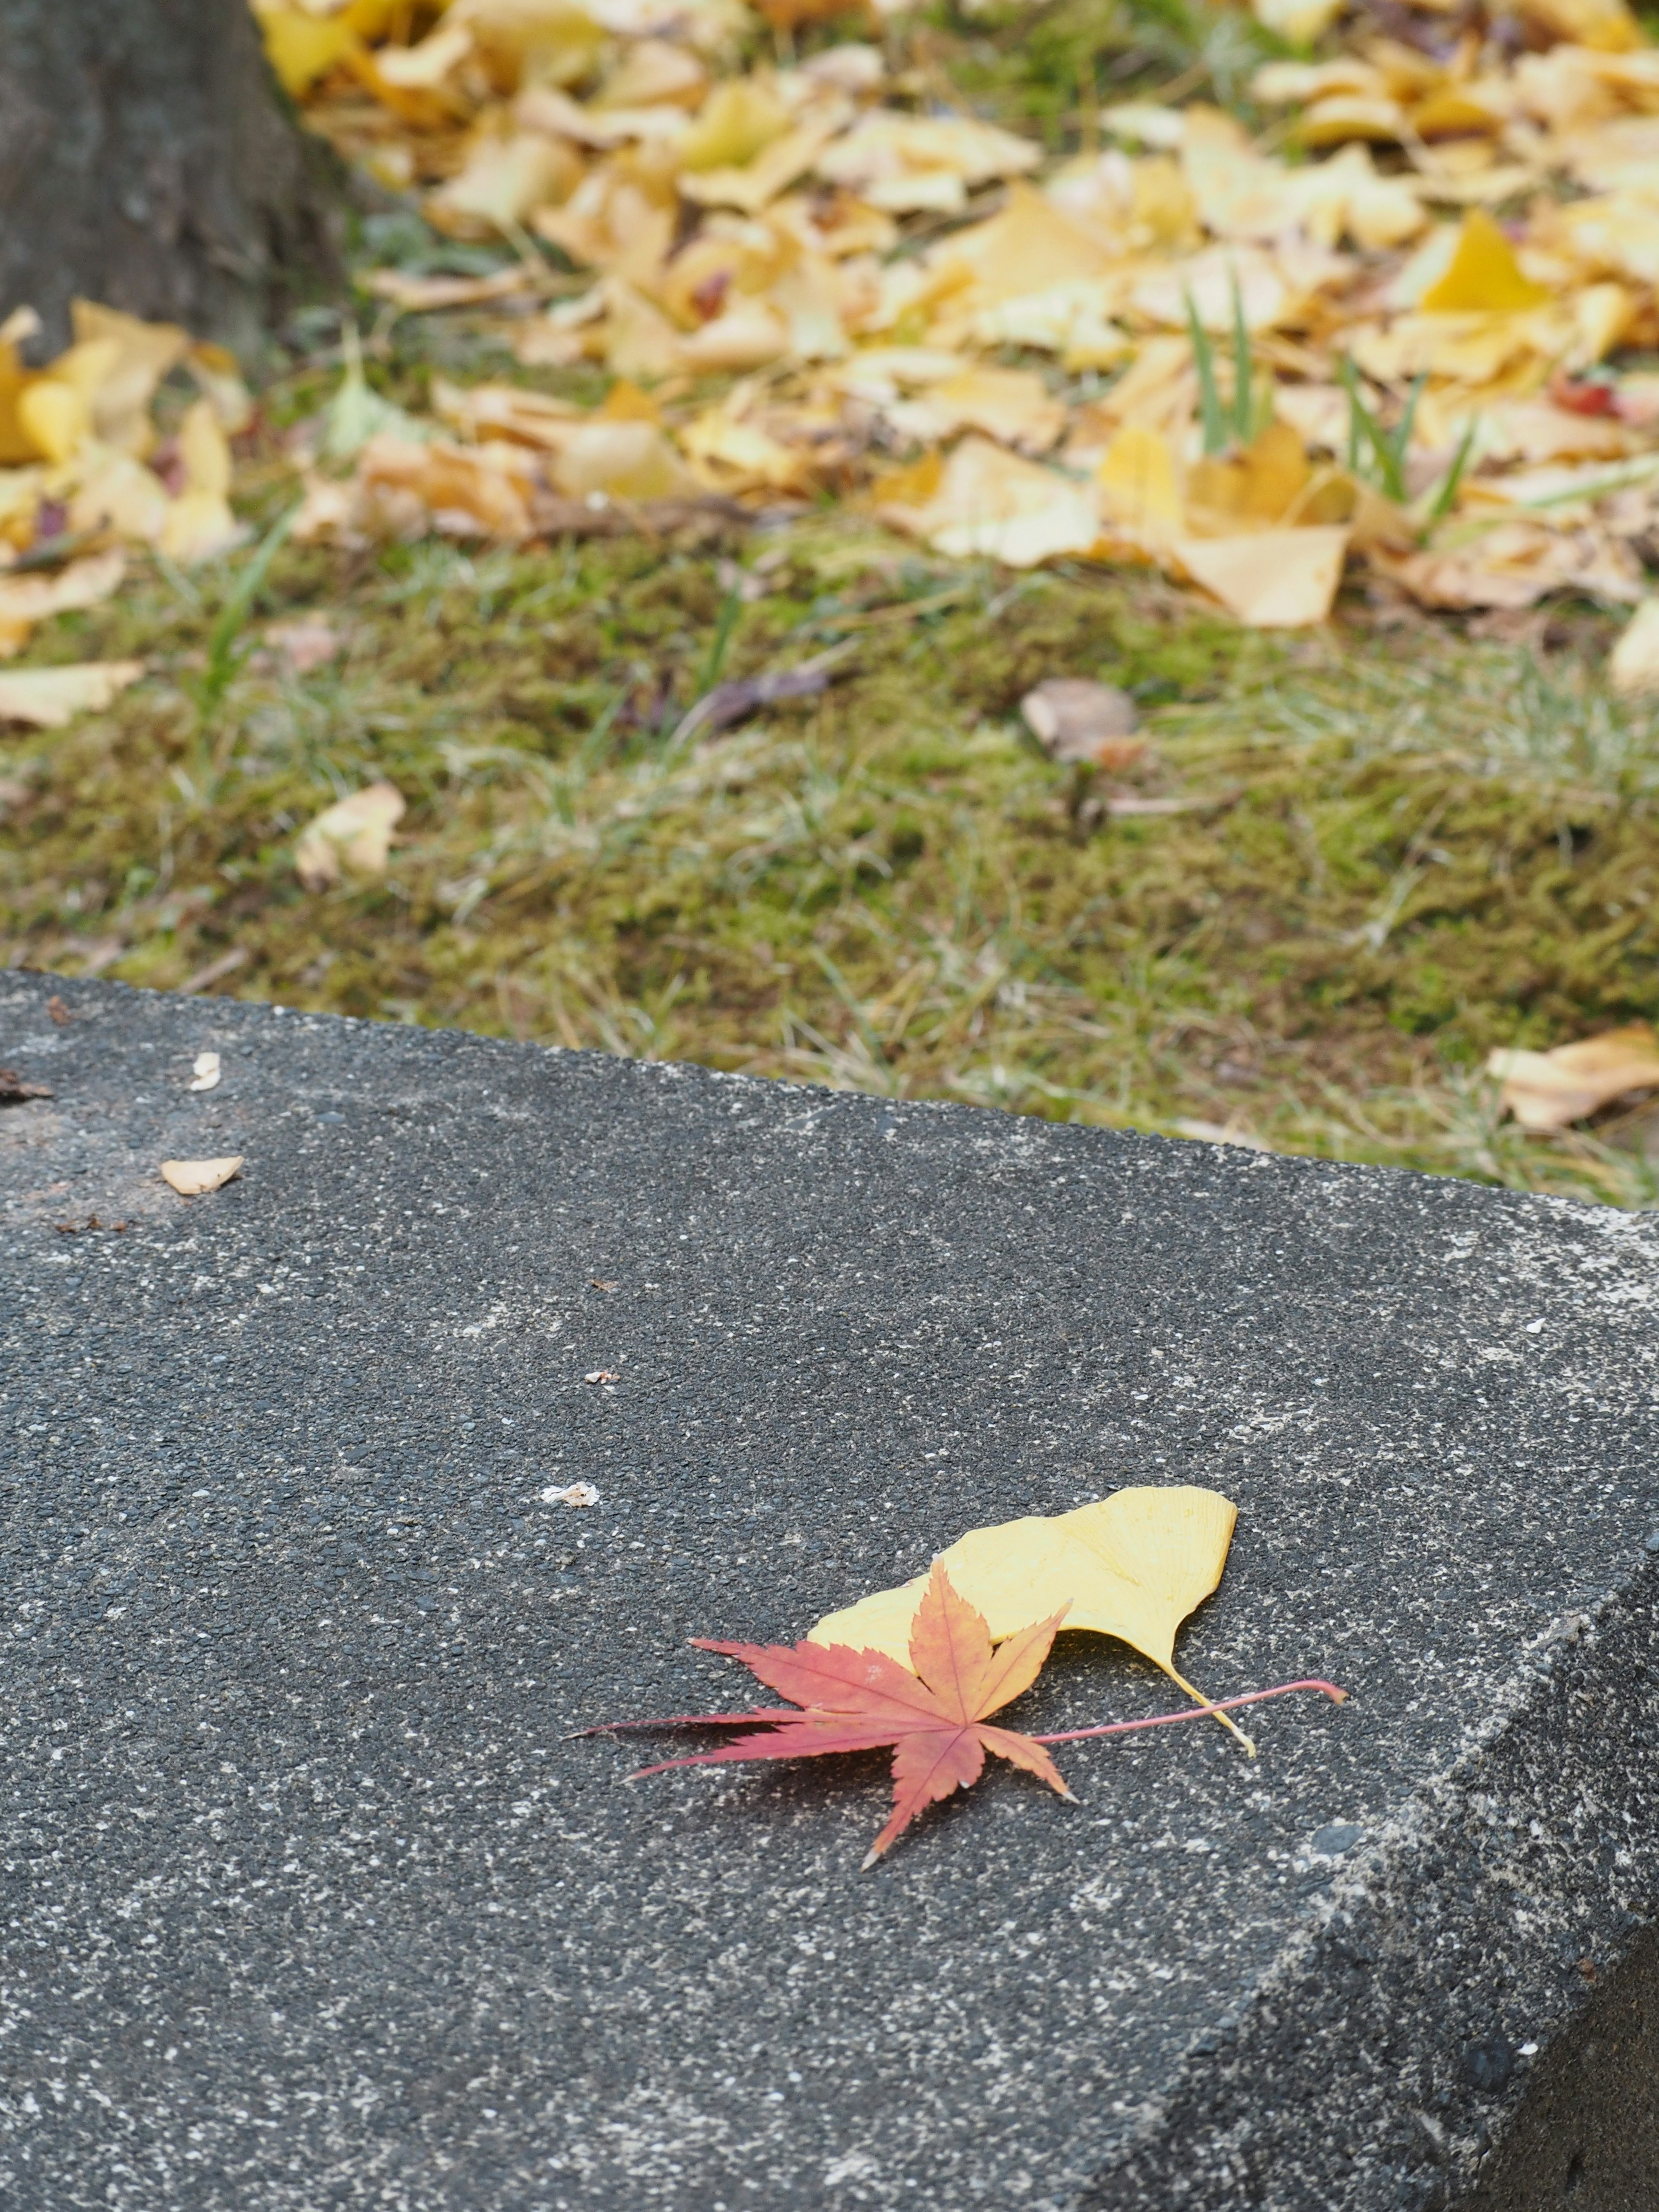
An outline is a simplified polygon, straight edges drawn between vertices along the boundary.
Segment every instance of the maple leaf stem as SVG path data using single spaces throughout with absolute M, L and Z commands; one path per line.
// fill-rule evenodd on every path
M 1320 1678 L 1307 1678 L 1218 1701 L 1200 1703 L 1188 1710 L 1139 1719 L 1032 1736 L 1031 1741 L 1043 1744 L 1064 1742 L 1142 1730 L 1224 1714 L 1231 1710 L 1302 1691 L 1319 1691 L 1338 1704 L 1346 1701 L 1349 1692 Z
M 628 1729 L 635 1730 L 689 1727 L 747 1726 L 758 1723 L 792 1721 L 799 1718 L 799 1708 L 753 1709 L 744 1711 L 705 1715 L 683 1715 L 597 1723 L 580 1730 L 567 1732 L 561 1740 L 575 1741 L 593 1735 Z

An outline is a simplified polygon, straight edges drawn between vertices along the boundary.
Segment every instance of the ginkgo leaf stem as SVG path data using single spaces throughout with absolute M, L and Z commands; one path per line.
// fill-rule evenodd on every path
M 1195 1686 L 1171 1666 L 1167 1669 L 1172 1680 L 1201 1706 L 1208 1706 L 1219 1723 L 1237 1739 L 1249 1759 L 1257 1758 L 1257 1748 L 1253 1740 L 1233 1722 L 1224 1711 L 1212 1705 Z
M 1297 1692 L 1310 1690 L 1321 1692 L 1337 1703 L 1344 1703 L 1351 1693 L 1320 1678 L 1307 1678 L 1218 1701 L 1201 1703 L 1189 1709 L 1137 1720 L 1109 1723 L 1078 1729 L 1033 1735 L 1031 1741 L 1045 1744 L 1065 1742 L 1136 1731 L 1194 1720 Z

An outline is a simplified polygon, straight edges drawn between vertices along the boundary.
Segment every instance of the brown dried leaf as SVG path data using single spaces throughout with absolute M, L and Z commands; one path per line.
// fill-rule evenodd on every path
M 1139 718 L 1133 699 L 1121 689 L 1088 679 L 1060 678 L 1045 679 L 1021 699 L 1021 714 L 1045 751 L 1058 763 L 1091 763 L 1109 769 L 1121 769 L 1132 764 L 1146 752 L 1146 741 L 1134 736 Z

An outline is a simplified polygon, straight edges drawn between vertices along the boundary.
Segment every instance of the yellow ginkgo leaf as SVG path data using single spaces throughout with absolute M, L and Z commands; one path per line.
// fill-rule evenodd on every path
M 623 500 L 643 501 L 696 497 L 702 488 L 660 428 L 647 420 L 612 420 L 584 422 L 572 431 L 555 466 L 556 482 L 568 496 L 586 499 L 599 495 Z
M 1195 533 L 1219 537 L 1256 525 L 1267 526 L 1279 523 L 1302 499 L 1312 476 L 1301 439 L 1289 423 L 1275 420 L 1268 422 L 1249 446 L 1230 456 L 1207 456 L 1195 462 L 1188 471 L 1185 493 Z
M 1550 303 L 1551 292 L 1524 276 L 1508 238 L 1490 214 L 1477 207 L 1466 216 L 1451 260 L 1441 277 L 1423 294 L 1418 304 L 1424 313 L 1469 313 L 1525 312 Z
M 92 434 L 92 412 L 88 398 L 72 384 L 52 376 L 42 376 L 26 386 L 16 401 L 15 420 L 33 453 L 59 465 L 78 453 Z
M 681 169 L 694 173 L 744 167 L 784 134 L 791 123 L 788 110 L 769 84 L 754 79 L 734 79 L 720 83 L 714 88 L 695 123 L 677 144 Z
M 317 16 L 297 6 L 282 4 L 258 7 L 266 51 L 273 70 L 290 98 L 301 99 L 320 78 L 362 50 L 362 42 L 344 15 Z
M 162 550 L 175 561 L 195 562 L 228 550 L 246 535 L 229 507 L 228 495 L 232 477 L 232 459 L 229 447 L 210 401 L 198 398 L 185 410 L 178 435 L 178 450 L 185 480 L 183 490 L 169 508 L 160 541 Z
M 1260 629 L 1308 628 L 1326 620 L 1341 577 L 1351 533 L 1346 526 L 1267 529 L 1221 538 L 1183 539 L 1173 550 L 1189 574 L 1243 625 Z
M 1089 1630 L 1118 1638 L 1147 1656 L 1200 1703 L 1208 1702 L 1175 1668 L 1172 1647 L 1180 1624 L 1219 1583 L 1237 1514 L 1232 1502 L 1206 1488 L 1180 1486 L 1129 1486 L 1101 1501 L 1053 1517 L 1030 1516 L 969 1532 L 939 1556 L 957 1592 L 985 1617 L 994 1643 L 1065 1609 L 1066 1630 Z M 881 1650 L 904 1664 L 912 1621 L 928 1582 L 926 1575 L 823 1618 L 811 1630 L 809 1641 Z
M 160 1173 L 174 1190 L 183 1196 L 198 1196 L 216 1191 L 239 1175 L 245 1156 L 236 1155 L 191 1160 L 167 1160 L 161 1164 Z
M 70 664 L 24 669 L 0 674 L 0 722 L 16 721 L 40 728 L 63 727 L 81 712 L 102 710 L 123 690 L 143 675 L 143 662 L 131 661 Z
M 1187 524 L 1174 453 L 1167 437 L 1142 423 L 1130 422 L 1116 433 L 1097 466 L 1096 485 L 1103 513 L 1141 545 L 1164 545 L 1182 534 Z
M 101 445 L 143 459 L 155 441 L 149 411 L 159 384 L 185 356 L 191 344 L 186 332 L 177 325 L 149 323 L 119 311 L 77 298 L 70 305 L 76 345 L 64 361 L 77 356 L 89 363 L 94 372 L 85 386 L 96 438 Z M 62 362 L 54 365 L 52 374 L 62 374 Z
M 125 563 L 120 551 L 112 550 L 71 562 L 52 575 L 36 572 L 19 575 L 0 573 L 0 658 L 9 657 L 25 643 L 33 625 L 57 613 L 89 608 L 112 595 L 122 581 Z

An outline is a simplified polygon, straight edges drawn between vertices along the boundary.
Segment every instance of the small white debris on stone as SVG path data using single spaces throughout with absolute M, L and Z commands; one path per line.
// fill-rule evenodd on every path
M 599 1493 L 595 1486 L 586 1481 L 580 1481 L 563 1487 L 547 1486 L 539 1493 L 542 1502 L 580 1508 L 595 1506 L 599 1501 Z
M 210 1091 L 218 1085 L 222 1073 L 220 1054 L 211 1051 L 204 1051 L 196 1056 L 193 1065 L 193 1079 L 188 1087 L 191 1091 L 198 1092 Z

